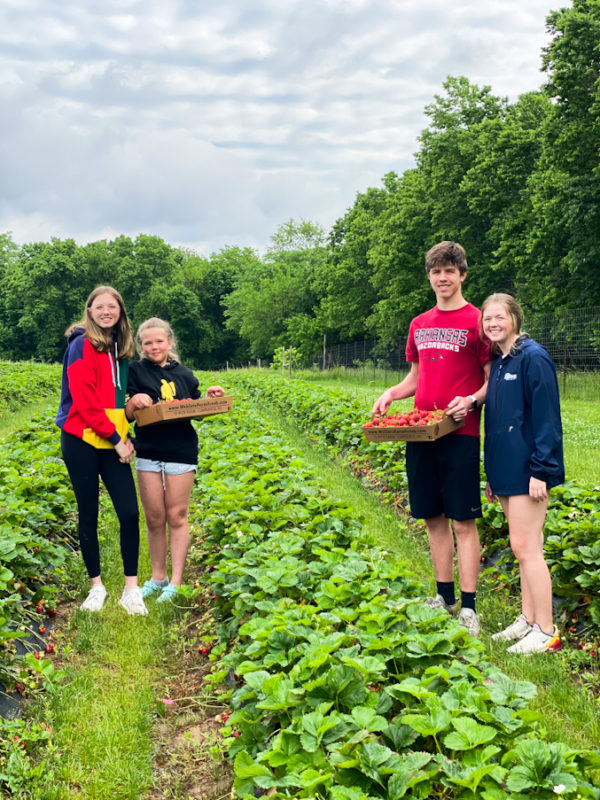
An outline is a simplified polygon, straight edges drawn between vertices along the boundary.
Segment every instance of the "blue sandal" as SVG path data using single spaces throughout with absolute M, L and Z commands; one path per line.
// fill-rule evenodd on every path
M 163 588 L 160 595 L 157 600 L 157 603 L 161 603 L 168 602 L 172 601 L 178 594 L 178 587 L 174 585 L 170 584 Z
M 156 595 L 161 593 L 165 587 L 158 584 L 152 580 L 147 580 L 141 588 L 142 597 L 146 599 L 150 598 Z

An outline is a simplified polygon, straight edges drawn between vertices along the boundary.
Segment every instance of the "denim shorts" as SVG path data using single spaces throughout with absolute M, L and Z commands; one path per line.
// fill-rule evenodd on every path
M 197 469 L 197 465 L 172 462 L 165 462 L 144 458 L 137 457 L 135 464 L 137 471 L 160 473 L 168 475 L 179 475 L 190 472 L 195 472 Z

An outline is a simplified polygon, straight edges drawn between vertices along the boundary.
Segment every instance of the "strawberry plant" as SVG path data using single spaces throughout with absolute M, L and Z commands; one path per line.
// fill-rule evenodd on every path
M 30 362 L 9 362 L 0 360 L 0 417 L 7 411 L 14 411 L 28 403 L 32 403 L 58 393 L 61 377 L 61 364 L 46 364 Z
M 291 419 L 312 438 L 321 442 L 352 465 L 354 471 L 371 485 L 378 486 L 389 502 L 394 502 L 399 509 L 407 506 L 407 490 L 404 460 L 404 446 L 402 442 L 366 442 L 361 435 L 361 427 L 368 412 L 361 404 L 340 390 L 326 389 L 304 381 L 284 379 L 276 375 L 261 373 L 244 373 L 231 376 L 238 387 L 260 403 L 269 403 Z M 552 491 L 545 529 L 545 555 L 551 570 L 558 611 L 563 610 L 563 622 L 568 621 L 575 613 L 578 617 L 578 632 L 598 637 L 600 629 L 600 487 L 568 481 Z M 483 501 L 483 519 L 479 523 L 483 552 L 491 565 L 484 570 L 483 577 L 489 576 L 499 591 L 518 594 L 518 569 L 509 544 L 506 522 L 499 505 Z M 388 415 L 390 426 L 394 426 L 411 414 L 416 417 L 414 412 Z M 485 477 L 482 470 L 482 490 Z
M 7 437 L 3 443 L 3 460 L 0 466 L 0 604 L 0 642 L 3 646 L 0 662 L 0 680 L 10 689 L 18 681 L 24 649 L 33 649 L 32 645 L 16 646 L 15 641 L 45 629 L 44 620 L 55 614 L 55 606 L 60 594 L 72 584 L 77 548 L 75 502 L 60 454 L 59 441 L 50 417 L 39 415 L 23 430 Z
M 545 744 L 543 722 L 526 707 L 536 688 L 530 683 L 511 680 L 484 661 L 482 645 L 445 613 L 422 604 L 423 589 L 406 565 L 390 561 L 362 529 L 351 509 L 322 491 L 302 462 L 280 443 L 254 409 L 248 408 L 203 426 L 197 488 L 199 503 L 194 522 L 204 533 L 189 557 L 192 563 L 204 563 L 206 580 L 212 587 L 217 632 L 221 643 L 211 650 L 216 665 L 210 680 L 233 710 L 221 732 L 235 765 L 235 791 L 240 798 L 257 796 L 346 798 L 447 797 L 460 798 L 553 797 L 555 778 L 587 799 L 600 796 L 591 784 L 600 764 L 597 754 Z M 521 779 L 524 743 L 538 739 L 556 768 L 541 770 L 528 788 L 511 790 Z

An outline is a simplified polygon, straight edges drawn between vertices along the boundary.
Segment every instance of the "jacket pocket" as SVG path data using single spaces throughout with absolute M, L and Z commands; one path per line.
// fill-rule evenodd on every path
M 124 409 L 117 408 L 104 409 L 106 414 L 115 425 L 121 439 L 125 440 L 128 434 L 130 424 L 126 417 Z M 88 427 L 83 430 L 82 440 L 98 449 L 111 449 L 115 446 L 109 440 L 101 437 Z

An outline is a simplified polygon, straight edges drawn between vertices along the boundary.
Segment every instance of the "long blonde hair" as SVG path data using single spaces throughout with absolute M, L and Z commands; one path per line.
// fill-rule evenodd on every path
M 168 359 L 179 361 L 179 356 L 177 352 L 177 346 L 175 337 L 171 325 L 166 321 L 160 318 L 153 317 L 141 323 L 137 329 L 135 342 L 136 342 L 137 351 L 140 357 L 144 357 L 142 345 L 143 334 L 148 330 L 152 328 L 157 328 L 162 330 L 170 341 L 170 345 L 168 353 Z
M 130 324 L 121 295 L 117 290 L 109 286 L 102 285 L 95 288 L 90 294 L 87 299 L 83 318 L 67 328 L 65 335 L 69 336 L 76 328 L 83 328 L 86 336 L 94 348 L 100 352 L 112 352 L 114 347 L 113 330 L 116 331 L 116 339 L 119 358 L 131 358 L 136 353 Z M 90 308 L 96 297 L 104 293 L 108 293 L 116 300 L 120 308 L 120 314 L 119 319 L 114 328 L 110 331 L 100 328 L 93 320 L 90 313 Z

